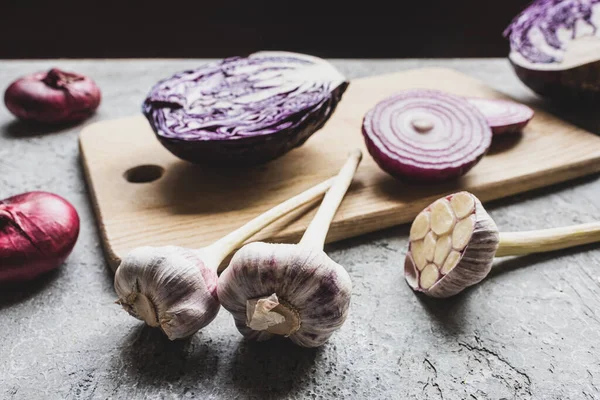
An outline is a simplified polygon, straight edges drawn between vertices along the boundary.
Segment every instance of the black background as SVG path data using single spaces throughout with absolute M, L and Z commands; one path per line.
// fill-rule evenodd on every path
M 175 1 L 77 1 L 0 0 L 0 58 L 31 58 L 182 57 L 222 57 L 260 50 L 288 50 L 335 58 L 502 57 L 508 53 L 508 42 L 501 34 L 513 17 L 527 5 L 529 1 L 519 0 L 487 1 L 483 0 L 448 1 L 379 1 L 363 0 L 354 2 L 304 1 Z

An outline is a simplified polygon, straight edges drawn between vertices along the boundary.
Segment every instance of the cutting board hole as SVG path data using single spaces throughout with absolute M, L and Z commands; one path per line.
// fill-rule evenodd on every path
M 155 181 L 162 177 L 164 173 L 164 168 L 160 166 L 156 165 L 141 165 L 132 168 L 126 171 L 124 175 L 125 179 L 129 182 L 134 183 L 146 183 Z

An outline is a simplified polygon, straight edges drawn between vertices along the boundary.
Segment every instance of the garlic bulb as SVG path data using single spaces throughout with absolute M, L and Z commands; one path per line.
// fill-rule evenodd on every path
M 116 272 L 115 289 L 120 297 L 118 301 L 128 313 L 154 327 L 159 327 L 170 339 L 183 338 L 189 336 L 212 321 L 218 314 L 220 307 L 216 294 L 217 275 L 204 264 L 198 251 L 173 246 L 155 247 L 146 246 L 134 249 L 124 258 Z
M 489 274 L 495 257 L 518 255 L 557 250 L 588 243 L 600 241 L 600 222 L 534 231 L 500 233 L 495 223 L 485 210 L 478 198 L 471 193 L 463 191 L 436 200 L 417 215 L 411 226 L 409 236 L 410 243 L 405 260 L 405 279 L 412 289 L 432 297 L 443 298 L 453 296 L 468 287 L 477 284 Z
M 492 266 L 493 259 L 499 243 L 499 232 L 494 222 L 474 195 L 467 192 L 460 192 L 437 200 L 416 216 L 411 227 L 409 249 L 405 261 L 405 276 L 408 283 L 414 290 L 424 292 L 433 297 L 445 297 L 454 295 L 466 288 L 477 283 L 486 277 Z
M 238 329 L 247 339 L 262 341 L 280 335 L 288 338 L 297 345 L 305 347 L 317 347 L 328 341 L 332 334 L 342 326 L 346 320 L 351 299 L 352 285 L 350 277 L 344 268 L 329 258 L 322 250 L 330 224 L 350 184 L 363 154 L 358 150 L 353 152 L 325 197 L 317 213 L 298 245 L 255 242 L 244 246 L 236 253 L 218 281 L 218 295 L 223 307 L 231 313 Z
M 316 347 L 325 343 L 334 332 L 342 326 L 347 316 L 352 290 L 352 284 L 349 276 L 343 267 L 334 262 L 321 250 L 290 244 L 275 244 L 255 242 L 245 246 L 235 254 L 228 267 L 221 275 L 219 282 L 219 293 L 223 306 L 232 313 L 238 330 L 247 338 L 261 341 L 269 339 L 274 335 L 283 335 L 302 347 Z
M 188 249 L 176 246 L 146 246 L 133 249 L 124 257 L 115 274 L 114 286 L 119 298 L 117 302 L 131 315 L 146 322 L 150 326 L 159 328 L 172 340 L 189 337 L 212 321 L 218 313 L 220 308 L 216 291 L 218 267 L 229 254 L 260 230 L 281 217 L 323 196 L 334 180 L 329 179 L 269 210 L 211 245 L 201 249 Z

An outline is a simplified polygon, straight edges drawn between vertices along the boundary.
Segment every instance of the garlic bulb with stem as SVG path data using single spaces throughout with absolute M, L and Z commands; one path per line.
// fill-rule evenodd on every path
M 530 231 L 501 233 L 476 196 L 469 192 L 461 191 L 436 200 L 417 215 L 411 226 L 409 236 L 409 247 L 405 260 L 405 279 L 412 289 L 432 297 L 443 298 L 455 295 L 467 288 L 480 282 L 489 274 L 495 257 L 512 256 L 551 251 L 567 248 L 600 241 L 600 222 L 595 222 L 564 227 Z
M 219 266 L 227 256 L 260 230 L 287 214 L 322 197 L 330 187 L 334 177 L 323 182 L 267 211 L 209 246 L 199 249 L 191 249 L 175 246 L 144 246 L 133 249 L 124 257 L 115 273 L 114 286 L 119 298 L 117 302 L 131 315 L 146 322 L 149 326 L 158 327 L 172 340 L 189 337 L 212 321 L 216 316 L 220 308 L 216 290 L 218 277 L 217 272 Z
M 362 156 L 361 150 L 352 152 L 325 197 L 315 216 L 298 244 L 279 244 L 256 242 L 245 245 L 236 253 L 218 281 L 218 295 L 223 307 L 231 312 L 238 329 L 247 339 L 261 341 L 269 339 L 276 335 L 287 337 L 297 345 L 305 347 L 317 347 L 325 343 L 345 322 L 349 308 L 352 290 L 352 283 L 349 275 L 343 267 L 329 258 L 323 250 L 329 227 L 351 183 Z

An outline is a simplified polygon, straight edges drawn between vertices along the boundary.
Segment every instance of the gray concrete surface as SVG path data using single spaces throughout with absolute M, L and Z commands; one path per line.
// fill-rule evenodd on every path
M 57 131 L 34 128 L 15 121 L 4 107 L 0 107 L 0 198 L 35 189 L 51 190 L 73 201 L 83 219 L 80 239 L 68 262 L 56 273 L 25 287 L 4 289 L 0 294 L 0 399 L 170 399 L 187 398 L 210 399 L 332 399 L 600 399 L 600 249 L 595 245 L 551 254 L 503 260 L 485 281 L 451 300 L 433 301 L 415 295 L 404 282 L 401 269 L 407 242 L 407 226 L 399 227 L 327 246 L 332 258 L 348 268 L 356 287 L 348 321 L 326 346 L 316 350 L 301 349 L 281 340 L 256 345 L 244 342 L 224 309 L 211 325 L 188 341 L 170 342 L 155 330 L 146 328 L 115 306 L 111 272 L 104 261 L 81 170 L 76 138 L 81 126 Z M 156 80 L 180 69 L 197 66 L 200 60 L 47 61 L 0 62 L 0 81 L 4 87 L 20 75 L 56 65 L 93 76 L 105 94 L 99 112 L 86 123 L 137 113 L 146 91 Z M 594 176 L 488 204 L 492 216 L 503 230 L 529 229 L 592 221 L 600 217 L 600 181 Z M 489 84 L 526 102 L 539 102 L 516 78 L 505 60 L 374 61 L 340 60 L 334 63 L 352 78 L 428 65 L 449 66 L 486 80 Z M 567 112 L 567 117 L 600 133 L 599 120 L 576 110 Z

